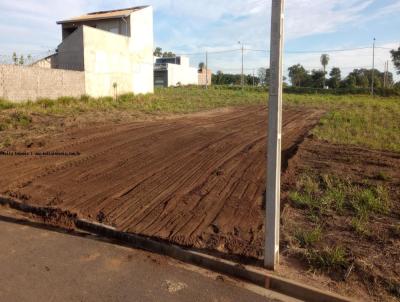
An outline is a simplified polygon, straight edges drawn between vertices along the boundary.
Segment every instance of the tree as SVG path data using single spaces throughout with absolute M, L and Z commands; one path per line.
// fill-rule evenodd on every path
M 19 59 L 18 65 L 19 64 L 20 65 L 24 65 L 25 61 L 24 57 L 22 54 Z
M 326 68 L 329 63 L 329 61 L 330 59 L 328 54 L 322 54 L 320 60 L 323 67 L 324 76 L 323 81 L 323 88 L 327 87 L 326 86 L 326 76 L 325 78 L 326 72 Z
M 358 76 L 356 78 L 356 83 L 357 87 L 364 88 L 369 88 L 370 85 L 367 75 L 363 74 L 364 75 Z
M 17 52 L 13 52 L 12 59 L 14 63 L 14 65 L 18 65 L 18 57 L 16 53 Z
M 164 52 L 162 55 L 163 58 L 171 58 L 176 57 L 176 53 L 175 55 L 174 53 L 170 51 L 168 52 Z
M 325 72 L 321 70 L 312 70 L 311 75 L 309 79 L 309 82 L 307 86 L 317 88 L 324 88 L 325 82 Z
M 199 65 L 199 70 L 201 70 L 205 69 L 205 63 L 204 62 L 200 62 Z
M 257 74 L 258 74 L 259 82 L 262 85 L 268 86 L 270 81 L 270 69 L 268 68 L 259 68 Z
M 221 80 L 223 75 L 223 72 L 219 70 L 216 74 L 213 74 L 212 79 L 212 84 L 217 85 L 221 84 Z
M 162 48 L 158 47 L 156 47 L 153 53 L 153 55 L 157 57 L 161 57 L 162 55 Z
M 393 63 L 395 66 L 397 70 L 397 73 L 400 74 L 400 48 L 399 46 L 398 50 L 392 50 L 391 52 Z
M 344 84 L 343 86 L 347 88 L 355 88 L 357 87 L 356 83 L 357 85 L 357 80 L 355 76 L 356 75 L 350 74 L 349 74 L 345 80 L 343 84 Z
M 333 67 L 329 75 L 330 75 L 330 79 L 328 80 L 328 84 L 329 88 L 334 89 L 339 88 L 341 80 L 341 72 L 340 68 L 334 67 Z
M 306 84 L 309 77 L 309 75 L 308 73 L 302 65 L 298 64 L 296 65 L 294 65 L 288 68 L 289 73 L 289 77 L 291 81 L 293 87 L 302 87 L 302 85 Z

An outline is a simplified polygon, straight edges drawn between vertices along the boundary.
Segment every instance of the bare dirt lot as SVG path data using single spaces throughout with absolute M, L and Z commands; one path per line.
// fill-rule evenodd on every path
M 148 236 L 181 245 L 200 249 L 245 263 L 262 264 L 264 232 L 264 195 L 266 167 L 266 134 L 267 112 L 264 106 L 251 106 L 215 110 L 181 116 L 148 116 L 140 121 L 120 117 L 125 123 L 115 120 L 113 115 L 104 115 L 106 119 L 92 123 L 84 115 L 65 124 L 65 133 L 60 133 L 61 125 L 41 135 L 40 126 L 53 124 L 58 121 L 52 116 L 46 117 L 45 123 L 35 120 L 33 128 L 25 129 L 25 135 L 18 139 L 19 132 L 15 131 L 15 142 L 21 142 L 8 147 L 10 153 L 0 154 L 0 194 L 29 204 L 54 208 L 55 216 L 49 215 L 38 219 L 59 226 L 68 226 L 69 219 L 75 216 L 115 226 L 120 230 Z M 317 139 L 309 132 L 319 121 L 324 111 L 297 106 L 285 108 L 283 122 L 283 160 L 281 232 L 281 264 L 278 274 L 346 295 L 374 301 L 396 301 L 400 296 L 400 153 L 373 150 L 363 147 L 335 144 Z M 51 152 L 71 152 L 74 154 L 52 155 Z
M 283 190 L 283 198 L 281 250 L 285 264 L 281 269 L 283 274 L 294 273 L 294 278 L 299 278 L 298 271 L 309 271 L 301 276 L 303 282 L 324 284 L 333 290 L 349 296 L 354 296 L 363 301 L 397 301 L 400 297 L 400 153 L 373 150 L 361 147 L 332 144 L 308 138 L 300 146 L 295 156 L 291 158 L 284 177 Z M 302 204 L 298 203 L 297 195 L 292 192 L 302 192 Z
M 263 193 L 265 186 L 266 126 L 267 118 L 266 107 L 254 106 L 214 111 L 160 121 L 139 122 L 119 125 L 112 124 L 66 132 L 45 142 L 45 147 L 33 147 L 17 150 L 21 152 L 79 152 L 79 155 L 60 156 L 4 155 L 0 157 L 1 174 L 0 179 L 1 194 L 15 198 L 32 205 L 50 206 L 74 213 L 81 217 L 112 225 L 121 230 L 167 240 L 177 244 L 259 259 L 263 252 Z M 284 111 L 283 142 L 283 167 L 287 166 L 287 161 L 308 132 L 320 119 L 322 111 L 308 109 L 289 109 Z

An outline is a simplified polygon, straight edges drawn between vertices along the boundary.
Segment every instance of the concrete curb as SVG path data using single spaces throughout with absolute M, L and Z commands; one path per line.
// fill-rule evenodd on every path
M 83 219 L 76 218 L 73 222 L 77 228 L 105 237 L 118 240 L 128 244 L 132 247 L 156 253 L 165 255 L 186 263 L 199 266 L 215 272 L 227 275 L 282 294 L 291 297 L 304 301 L 317 302 L 347 302 L 354 301 L 336 294 L 321 290 L 293 281 L 275 275 L 262 269 L 243 265 L 219 258 L 180 247 L 175 245 L 162 242 L 143 236 L 122 232 L 112 227 Z M 39 207 L 28 205 L 8 198 L 0 197 L 0 204 L 9 206 L 14 209 L 42 216 L 55 208 L 47 207 Z

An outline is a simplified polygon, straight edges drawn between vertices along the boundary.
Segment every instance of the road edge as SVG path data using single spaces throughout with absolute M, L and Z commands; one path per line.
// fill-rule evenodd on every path
M 71 217 L 72 221 L 76 228 L 104 237 L 117 240 L 128 244 L 132 247 L 167 256 L 186 263 L 197 266 L 238 279 L 287 296 L 304 301 L 317 302 L 323 301 L 328 302 L 349 302 L 355 300 L 341 296 L 337 294 L 322 290 L 297 282 L 276 275 L 263 269 L 247 266 L 213 256 L 159 241 L 143 236 L 122 232 L 113 227 L 79 218 L 77 217 Z M 54 211 L 56 208 L 34 206 L 6 197 L 0 196 L 0 205 L 8 206 L 16 210 L 37 215 L 42 217 L 47 213 Z

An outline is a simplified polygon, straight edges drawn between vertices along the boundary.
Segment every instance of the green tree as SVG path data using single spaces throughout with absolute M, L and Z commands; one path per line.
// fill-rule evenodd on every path
M 397 70 L 397 73 L 400 74 L 400 48 L 399 46 L 398 50 L 392 50 L 391 52 L 393 63 L 395 66 Z
M 205 63 L 204 62 L 200 62 L 199 64 L 199 68 L 198 66 L 199 70 L 201 70 L 205 69 Z
M 168 52 L 164 52 L 162 55 L 163 58 L 171 58 L 176 57 L 176 54 L 170 51 Z
M 13 51 L 12 60 L 14 64 L 14 65 L 18 65 L 18 57 L 15 51 L 14 53 Z
M 269 86 L 270 78 L 270 69 L 268 68 L 259 68 L 257 74 L 258 74 L 259 82 L 262 85 Z
M 162 55 L 162 48 L 160 47 L 156 47 L 153 53 L 153 55 L 157 57 L 161 57 Z
M 351 74 L 349 74 L 345 80 L 344 86 L 348 88 L 356 88 L 357 86 L 357 80 L 355 75 Z
M 334 67 L 333 67 L 329 75 L 330 75 L 330 79 L 328 81 L 328 86 L 333 89 L 339 88 L 341 80 L 341 72 L 340 68 Z
M 368 88 L 370 86 L 369 81 L 367 75 L 363 74 L 364 75 L 357 76 L 356 79 L 357 86 L 361 88 Z
M 329 63 L 330 58 L 328 54 L 322 54 L 320 58 L 321 63 L 323 67 L 324 76 L 323 81 L 323 88 L 327 87 L 326 86 L 326 79 L 325 74 L 326 76 L 326 68 Z
M 325 72 L 321 70 L 312 70 L 311 75 L 309 79 L 309 87 L 319 88 L 323 88 L 325 84 Z
M 25 61 L 25 60 L 23 55 L 21 55 L 18 62 L 19 65 L 24 65 Z
M 289 73 L 289 77 L 291 81 L 293 87 L 304 87 L 304 84 L 306 84 L 308 80 L 309 76 L 308 72 L 305 69 L 302 65 L 298 64 L 296 65 L 294 65 L 288 68 Z

